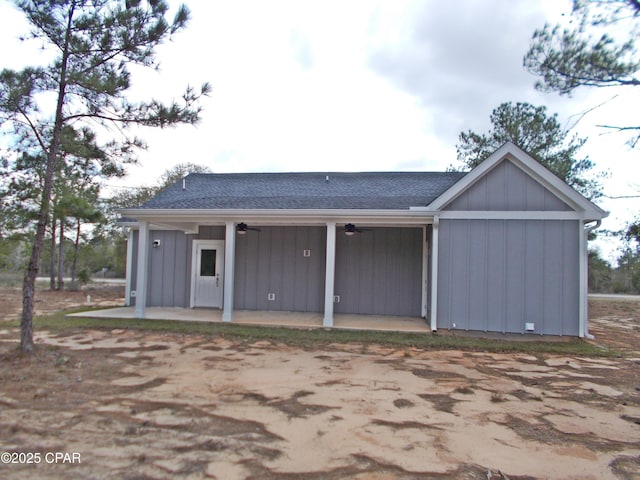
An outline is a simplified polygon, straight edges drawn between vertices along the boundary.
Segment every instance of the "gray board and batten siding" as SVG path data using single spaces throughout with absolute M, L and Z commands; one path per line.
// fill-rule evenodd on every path
M 439 327 L 481 331 L 513 333 L 527 333 L 526 324 L 533 324 L 533 333 L 552 335 L 579 335 L 579 276 L 581 222 L 577 220 L 465 219 L 442 219 L 439 224 L 438 307 Z M 571 209 L 568 205 L 509 161 L 505 160 L 447 206 L 445 210 L 526 211 L 566 211 Z
M 149 286 L 147 293 L 147 305 L 155 307 L 173 307 L 190 308 L 192 248 L 193 250 L 193 239 L 224 240 L 224 227 L 218 226 L 200 226 L 198 235 L 188 235 L 180 231 L 158 230 L 151 230 L 149 238 L 149 260 L 148 264 L 149 272 L 148 278 Z M 131 284 L 131 290 L 136 291 L 137 269 L 138 231 L 133 231 L 133 247 Z M 160 240 L 160 248 L 152 248 L 153 240 Z M 135 306 L 136 297 L 130 299 L 130 305 Z
M 337 235 L 336 244 L 335 295 L 339 300 L 334 305 L 334 312 L 341 313 L 411 316 L 421 316 L 423 252 L 423 228 L 378 227 L 365 230 L 352 236 Z
M 462 195 L 454 200 L 447 206 L 445 210 L 480 211 L 569 211 L 573 209 L 507 159 L 504 160 L 487 175 L 481 178 Z
M 192 240 L 182 232 L 174 231 L 153 231 L 150 241 L 160 240 L 160 248 L 149 248 L 149 272 L 148 305 L 163 307 L 189 307 L 190 295 L 190 283 L 186 280 L 190 278 L 192 249 Z
M 579 273 L 579 253 L 577 249 L 580 222 L 573 220 L 440 220 L 441 241 L 439 249 L 438 295 L 438 311 L 439 327 L 445 328 L 512 333 L 526 333 L 525 323 L 534 323 L 533 333 L 556 335 L 578 335 Z
M 235 247 L 234 308 L 244 310 L 323 312 L 324 302 L 326 243 L 326 227 L 300 226 L 257 226 L 260 230 L 250 230 L 244 235 L 237 235 Z
M 257 226 L 261 231 L 250 230 L 236 239 L 234 308 L 247 310 L 322 312 L 324 308 L 326 253 L 326 227 L 300 226 Z M 334 311 L 340 313 L 404 316 L 421 316 L 421 292 L 423 232 L 421 228 L 399 228 L 377 227 L 367 229 L 352 236 L 336 235 Z
M 234 288 L 234 309 L 245 310 L 323 312 L 324 306 L 326 243 L 326 227 L 302 226 L 257 226 L 260 230 L 250 230 L 244 235 L 236 235 Z M 423 246 L 423 232 L 421 228 L 403 228 L 375 227 L 352 236 L 338 235 L 336 239 L 335 313 L 344 313 L 407 316 L 420 316 L 422 295 L 421 286 Z M 160 248 L 150 248 L 148 306 L 189 308 L 192 246 L 193 239 L 224 239 L 224 227 L 200 227 L 199 235 L 189 235 L 176 231 L 152 230 L 149 240 L 150 244 L 155 240 L 160 240 Z M 139 235 L 134 231 L 134 246 Z M 135 272 L 131 289 L 135 290 Z M 138 265 L 135 253 L 133 266 Z

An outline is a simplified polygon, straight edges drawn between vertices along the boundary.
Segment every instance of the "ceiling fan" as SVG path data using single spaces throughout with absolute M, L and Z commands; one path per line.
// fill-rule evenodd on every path
M 355 225 L 351 223 L 349 223 L 344 226 L 344 231 L 345 235 L 349 236 L 353 236 L 357 233 L 361 233 L 365 231 L 369 231 L 372 229 L 364 228 L 359 228 Z
M 236 230 L 237 234 L 241 235 L 245 235 L 249 230 L 256 231 L 261 231 L 261 229 L 253 227 L 249 227 L 246 223 L 242 222 L 236 225 Z

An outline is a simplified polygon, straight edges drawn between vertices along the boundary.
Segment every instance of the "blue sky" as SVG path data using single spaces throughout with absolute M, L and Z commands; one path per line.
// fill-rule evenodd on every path
M 523 101 L 546 106 L 567 126 L 573 125 L 579 114 L 611 97 L 620 95 L 580 120 L 574 132 L 590 138 L 584 151 L 610 176 L 605 185 L 605 194 L 612 196 L 637 194 L 638 151 L 630 153 L 621 134 L 608 134 L 596 125 L 606 123 L 633 123 L 638 107 L 638 93 L 609 90 L 584 90 L 569 98 L 534 91 L 535 78 L 521 67 L 534 29 L 569 18 L 570 0 L 467 0 L 460 2 L 398 0 L 302 1 L 222 1 L 186 0 L 193 16 L 188 28 L 158 50 L 161 72 L 134 70 L 132 98 L 156 98 L 167 100 L 180 96 L 185 86 L 210 82 L 214 91 L 203 103 L 202 121 L 197 127 L 185 126 L 162 131 L 142 130 L 138 133 L 149 143 L 149 149 L 140 155 L 140 165 L 129 169 L 128 177 L 114 185 L 128 186 L 154 183 L 164 170 L 178 163 L 189 162 L 206 165 L 214 172 L 443 170 L 456 162 L 455 147 L 459 133 L 470 129 L 479 132 L 488 131 L 490 111 L 504 101 Z M 27 64 L 41 63 L 45 57 L 34 42 L 21 44 L 15 38 L 26 30 L 26 23 L 9 2 L 0 2 L 0 30 L 2 67 L 19 68 Z M 635 202 L 602 199 L 601 206 L 613 213 L 603 226 L 614 229 L 636 213 Z

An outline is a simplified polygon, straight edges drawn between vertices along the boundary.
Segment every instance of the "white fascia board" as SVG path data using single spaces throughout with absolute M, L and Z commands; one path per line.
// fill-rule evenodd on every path
M 272 224 L 324 224 L 328 221 L 342 221 L 354 223 L 381 224 L 401 224 L 414 223 L 418 225 L 423 225 L 425 221 L 429 222 L 433 217 L 426 211 L 409 209 L 405 210 L 371 210 L 357 209 L 333 210 L 265 209 L 261 210 L 237 209 L 128 209 L 123 211 L 129 217 L 147 221 L 157 224 L 166 224 L 175 226 L 179 224 L 200 224 L 223 223 L 227 220 L 231 219 L 248 223 Z
M 498 149 L 478 166 L 473 169 L 460 180 L 427 206 L 428 210 L 439 211 L 473 185 L 506 158 L 512 162 L 573 208 L 584 212 L 583 218 L 594 219 L 600 219 L 605 217 L 609 214 L 588 200 L 556 176 L 515 144 L 511 142 L 507 142 Z
M 165 211 L 144 209 L 139 216 L 136 210 L 127 213 L 132 216 L 150 223 L 151 229 L 178 230 L 188 233 L 197 233 L 199 224 L 212 225 L 217 224 L 224 225 L 227 220 L 231 219 L 248 223 L 263 225 L 324 225 L 328 221 L 354 223 L 364 226 L 388 225 L 421 226 L 427 223 L 432 223 L 434 215 L 439 215 L 443 219 L 494 219 L 517 220 L 577 220 L 590 221 L 594 219 L 586 212 L 582 211 L 462 211 L 457 210 L 434 212 L 430 207 L 411 207 L 410 210 L 394 211 L 389 210 L 379 211 L 366 210 L 340 211 L 308 211 L 296 210 L 260 211 L 238 210 L 187 210 L 183 211 L 169 210 Z M 126 225 L 135 229 L 138 224 L 130 223 Z
M 174 230 L 183 232 L 187 234 L 197 234 L 199 230 L 199 225 L 194 222 L 166 222 L 156 219 L 151 222 L 152 228 L 154 230 Z
M 579 220 L 586 221 L 587 219 L 584 212 L 572 211 L 444 211 L 439 214 L 440 219 L 471 219 L 500 220 Z
M 139 227 L 139 222 L 137 221 L 117 221 L 114 223 L 118 226 L 123 227 L 133 228 L 135 229 Z
M 189 234 L 198 234 L 198 225 L 194 223 L 177 222 L 169 223 L 164 223 L 161 221 L 148 222 L 150 230 L 157 230 L 180 231 Z M 135 222 L 117 223 L 120 226 L 125 227 L 131 230 L 139 230 L 140 226 L 140 222 L 136 221 Z

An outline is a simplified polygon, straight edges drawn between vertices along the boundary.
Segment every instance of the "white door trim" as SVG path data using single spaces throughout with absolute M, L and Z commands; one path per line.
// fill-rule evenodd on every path
M 194 308 L 196 303 L 196 285 L 199 268 L 198 261 L 198 257 L 197 253 L 199 248 L 209 247 L 214 248 L 221 252 L 222 261 L 217 264 L 223 268 L 222 273 L 223 277 L 222 282 L 224 286 L 224 250 L 225 244 L 224 240 L 206 240 L 194 239 L 192 246 L 191 278 L 190 301 L 190 308 Z

